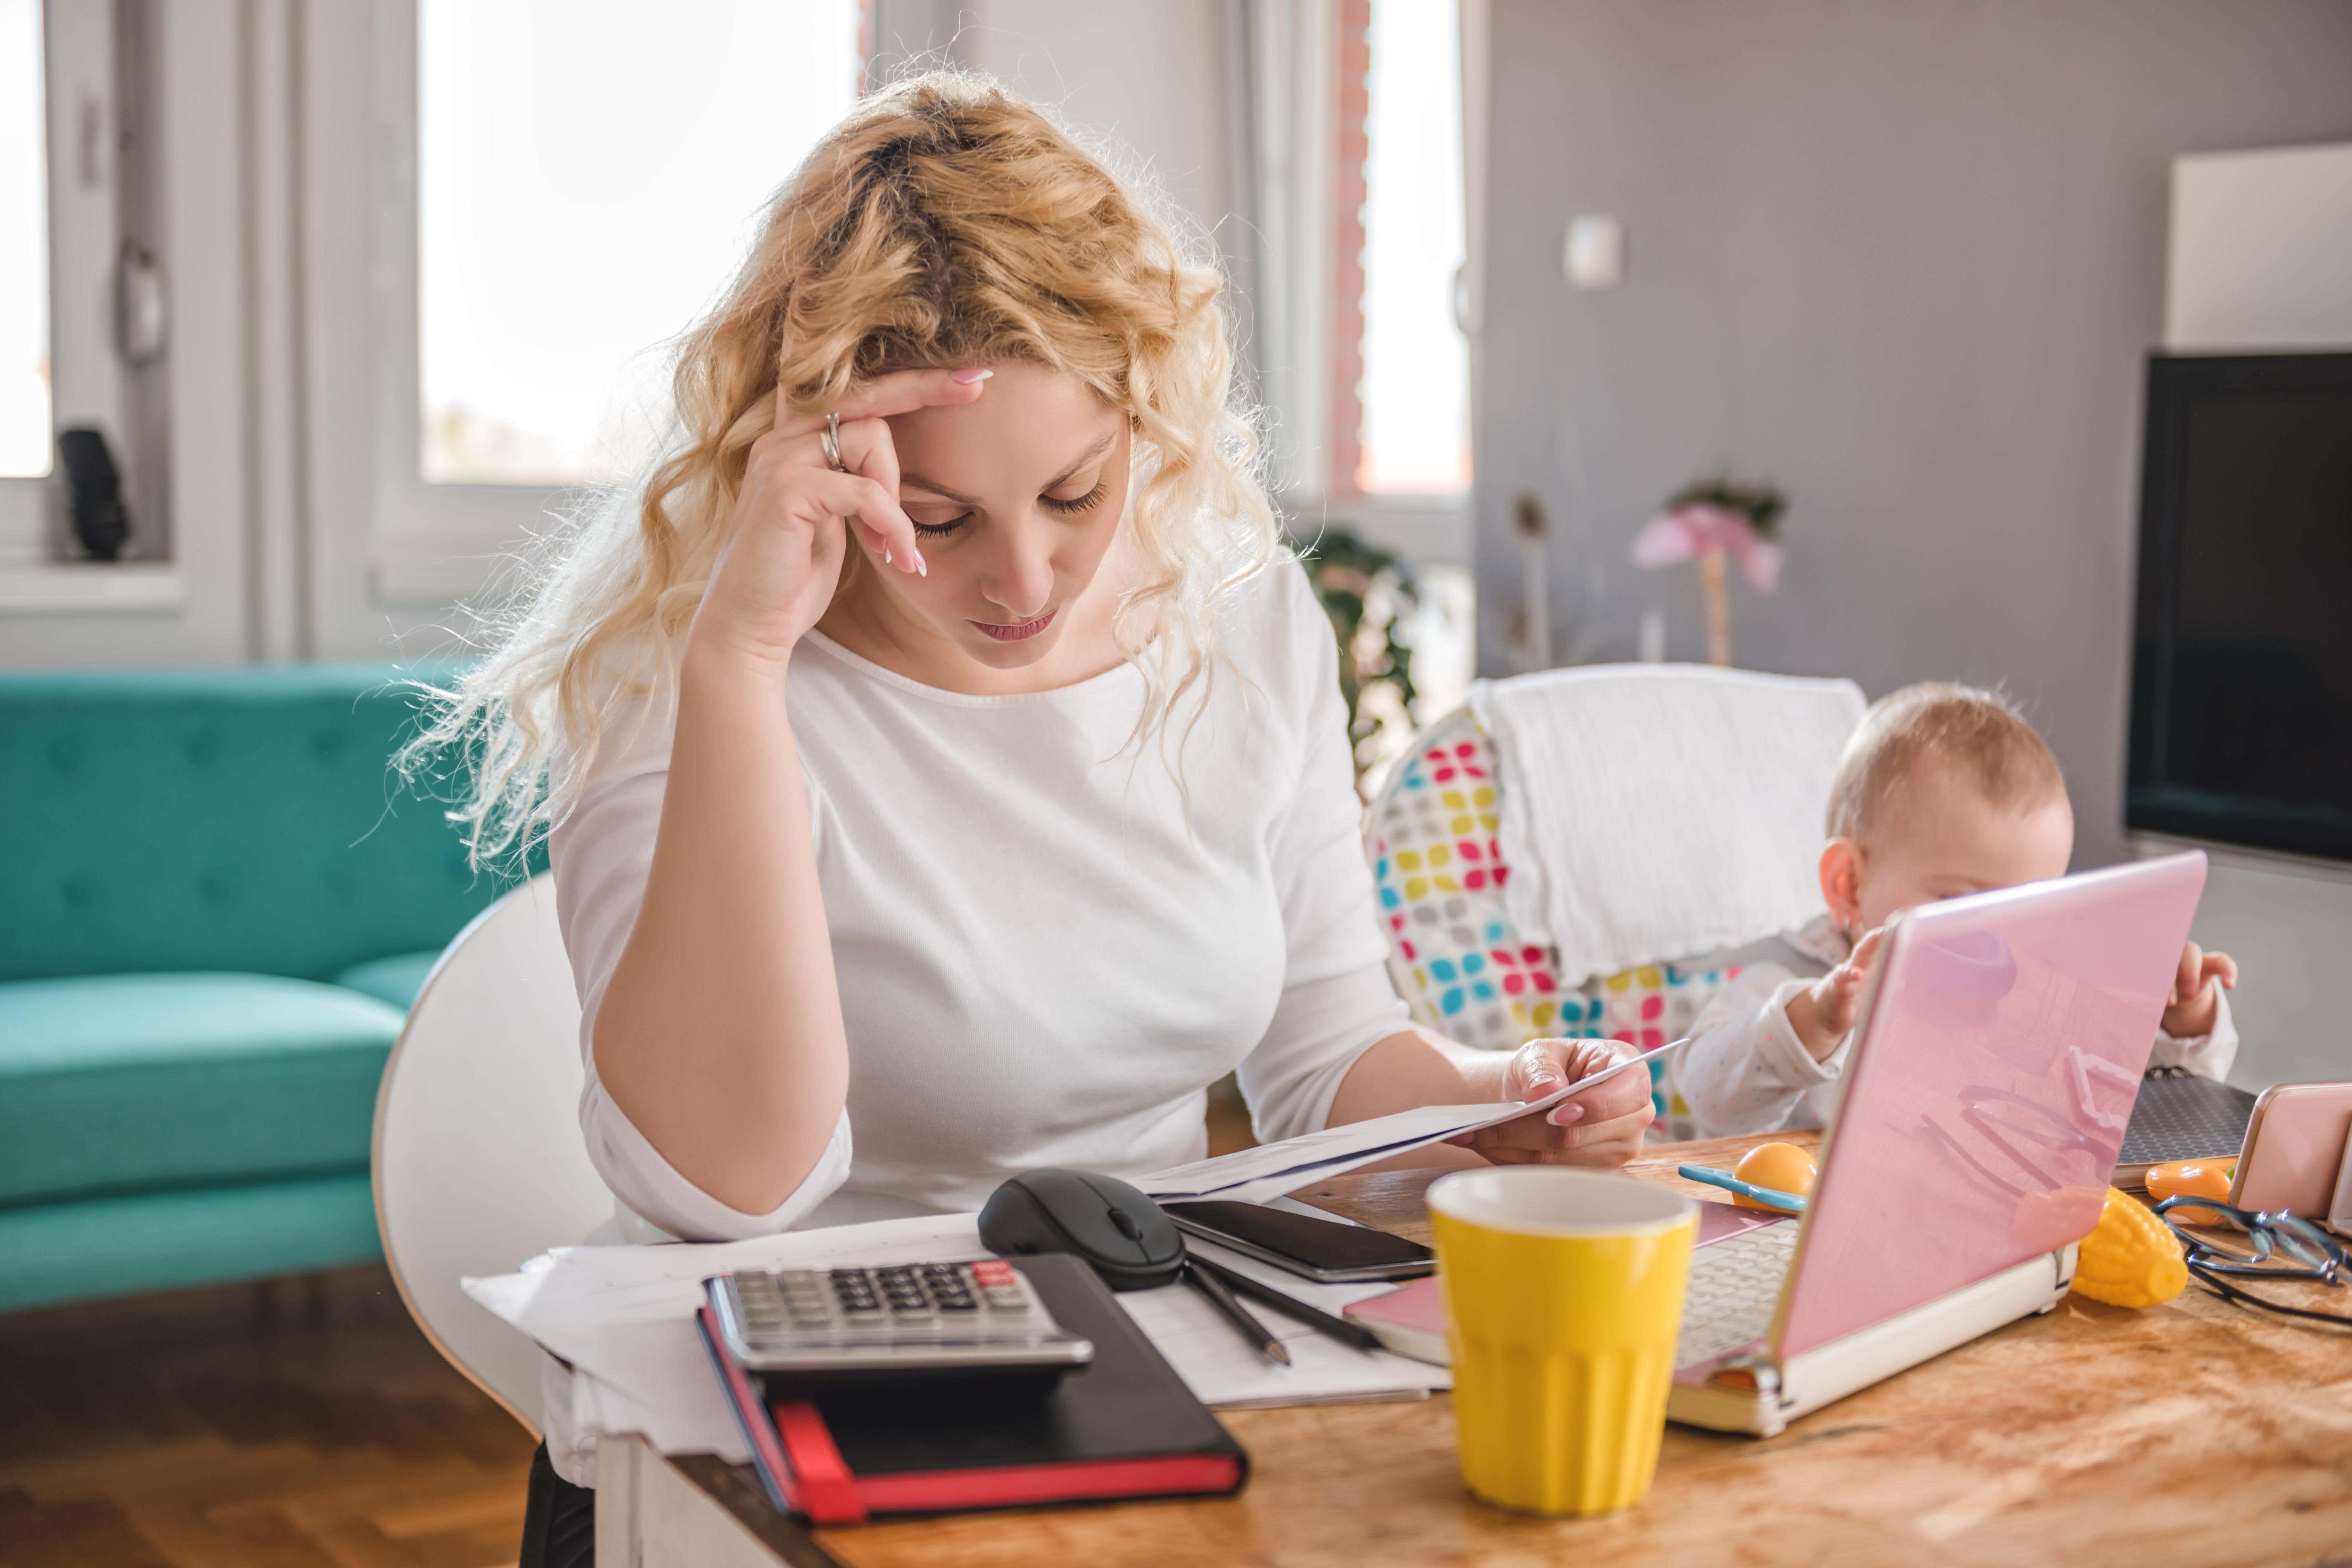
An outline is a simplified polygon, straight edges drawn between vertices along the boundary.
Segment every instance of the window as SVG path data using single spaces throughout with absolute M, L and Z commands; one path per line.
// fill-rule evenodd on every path
M 623 477 L 651 456 L 667 410 L 667 345 L 720 293 L 747 247 L 766 201 L 815 141 L 852 106 L 859 67 L 856 0 L 681 0 L 562 5 L 517 0 L 421 0 L 417 62 L 417 460 L 430 484 L 568 485 Z
M 81 552 L 65 531 L 53 456 L 58 427 L 88 426 L 102 434 L 118 466 L 134 526 L 127 554 L 150 559 L 167 553 L 168 528 L 160 490 L 161 429 L 142 414 L 162 366 L 126 358 L 117 338 L 117 254 L 142 231 L 145 209 L 139 116 L 134 108 L 139 91 L 136 47 L 118 48 L 118 28 L 142 12 L 139 6 L 0 0 L 0 573 L 36 572 Z
M 1248 169 L 1255 241 L 1253 356 L 1265 400 L 1276 415 L 1273 462 L 1280 500 L 1297 539 L 1307 545 L 1341 531 L 1412 563 L 1421 604 L 1399 635 L 1413 650 L 1414 712 L 1383 715 L 1387 726 L 1359 760 L 1394 752 L 1420 723 L 1459 703 L 1475 664 L 1467 492 L 1471 483 L 1469 345 L 1460 323 L 1468 241 L 1463 31 L 1484 24 L 1475 0 L 1297 0 L 1291 5 L 1251 7 L 1252 155 Z
M 1353 488 L 1368 493 L 1464 494 L 1470 483 L 1467 345 L 1455 319 L 1454 298 L 1465 254 L 1464 172 L 1456 6 L 1421 0 L 1370 0 L 1361 230 L 1361 377 L 1356 388 L 1360 420 Z
M 0 0 L 0 479 L 37 479 L 49 474 L 52 449 L 49 358 L 48 223 L 42 16 L 38 0 Z

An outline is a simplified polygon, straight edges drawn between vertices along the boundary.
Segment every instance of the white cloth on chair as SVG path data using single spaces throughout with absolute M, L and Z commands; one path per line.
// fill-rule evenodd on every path
M 1573 668 L 1472 685 L 1469 706 L 1493 739 L 1502 771 L 1500 847 L 1510 871 L 1506 903 L 1523 939 L 1557 947 L 1559 978 L 1566 987 L 1636 965 L 1732 948 L 1801 926 L 1822 910 L 1817 874 L 1827 795 L 1840 753 L 1866 707 L 1861 689 L 1850 680 L 1790 678 L 1705 667 L 1644 664 Z

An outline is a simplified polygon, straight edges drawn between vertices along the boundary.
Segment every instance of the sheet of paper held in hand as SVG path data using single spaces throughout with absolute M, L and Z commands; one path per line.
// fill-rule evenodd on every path
M 1159 1199 L 1213 1199 L 1258 1203 L 1372 1163 L 1547 1109 L 1570 1094 L 1580 1093 L 1628 1069 L 1643 1067 L 1685 1042 L 1677 1040 L 1606 1068 L 1551 1094 L 1531 1101 L 1423 1107 L 1384 1117 L 1351 1123 L 1160 1172 L 1135 1184 L 1145 1193 Z

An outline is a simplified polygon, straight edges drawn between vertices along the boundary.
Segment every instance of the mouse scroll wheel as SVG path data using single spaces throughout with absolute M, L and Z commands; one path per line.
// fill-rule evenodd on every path
M 1115 1227 L 1130 1241 L 1140 1242 L 1142 1238 L 1140 1229 L 1135 1219 L 1124 1211 L 1115 1209 L 1110 1212 L 1110 1218 Z

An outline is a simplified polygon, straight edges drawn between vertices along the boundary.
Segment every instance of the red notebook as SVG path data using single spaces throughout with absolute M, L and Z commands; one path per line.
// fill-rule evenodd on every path
M 751 1450 L 755 1468 L 772 1504 L 820 1525 L 851 1524 L 874 1516 L 1235 1492 L 1247 1479 L 1247 1457 L 1086 1264 L 1073 1258 L 1043 1256 L 1015 1260 L 1062 1327 L 1094 1342 L 1093 1361 L 1066 1374 L 1051 1393 L 990 1397 L 982 1383 L 914 1384 L 889 1389 L 847 1384 L 815 1395 L 770 1401 L 757 1378 L 728 1356 L 708 1305 L 699 1318 L 704 1339 Z

